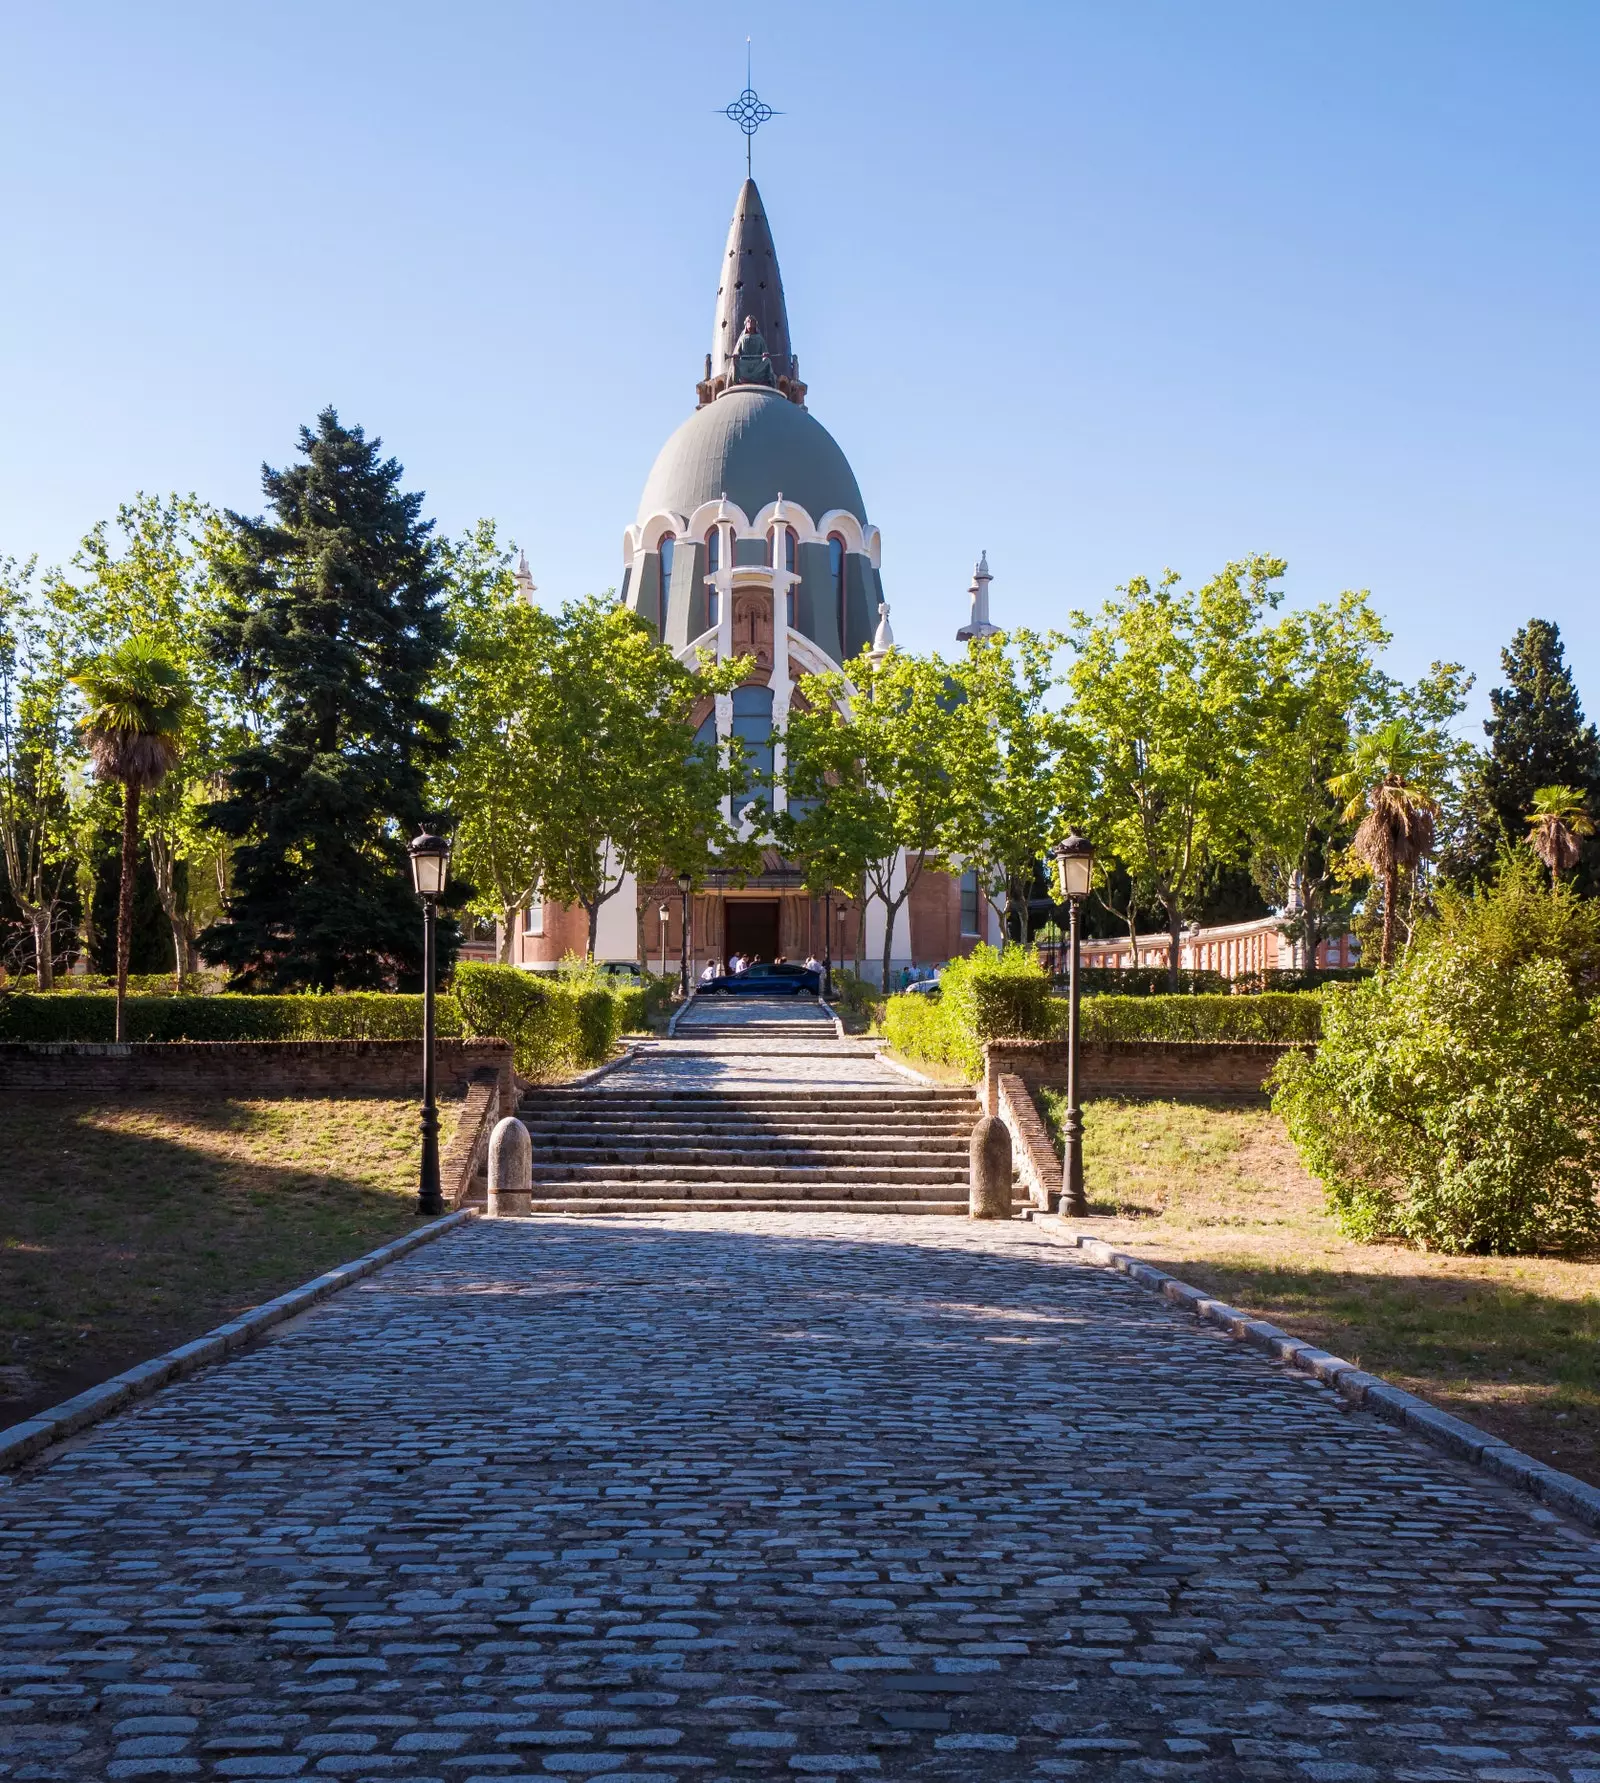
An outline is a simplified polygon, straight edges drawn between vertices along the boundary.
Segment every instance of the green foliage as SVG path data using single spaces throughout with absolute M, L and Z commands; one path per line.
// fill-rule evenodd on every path
M 1322 1002 L 1319 993 L 1269 991 L 1257 995 L 1101 996 L 1083 1001 L 1079 1015 L 1083 1039 L 1101 1041 L 1136 1041 L 1314 1043 L 1321 1028 Z
M 329 995 L 276 996 L 234 995 L 199 997 L 133 995 L 125 1002 L 128 1041 L 206 1041 L 421 1040 L 423 1019 L 423 998 L 379 993 L 346 993 Z M 115 993 L 23 993 L 0 1000 L 0 1041 L 109 1043 L 115 1036 Z M 442 1037 L 458 1036 L 464 1031 L 456 998 L 446 996 L 436 999 L 436 1029 Z
M 1116 996 L 1128 997 L 1170 995 L 1221 994 L 1229 990 L 1228 981 L 1222 973 L 1211 970 L 1180 970 L 1176 987 L 1172 986 L 1171 975 L 1165 966 L 1117 967 L 1080 967 L 1080 993 L 1081 997 Z M 1054 981 L 1057 992 L 1064 992 L 1068 983 L 1066 973 L 1058 973 Z
M 1358 1239 L 1392 1238 L 1446 1252 L 1522 1253 L 1592 1244 L 1600 1234 L 1596 1153 L 1600 1124 L 1600 1027 L 1593 995 L 1600 984 L 1600 909 L 1564 888 L 1545 890 L 1532 863 L 1510 862 L 1487 893 L 1442 892 L 1437 917 L 1421 925 L 1401 963 L 1382 978 L 1324 993 L 1324 1040 L 1315 1055 L 1291 1057 L 1277 1072 L 1274 1099 L 1309 1169 L 1320 1178 L 1342 1228 Z
M 891 1045 L 909 1057 L 926 1059 L 959 1069 L 972 1081 L 982 1074 L 982 1048 L 988 1040 L 1007 1038 L 1049 1039 L 1056 1031 L 1058 1004 L 1051 994 L 1050 980 L 1031 950 L 1009 946 L 1002 952 L 984 944 L 967 956 L 951 961 L 942 976 L 938 996 L 906 994 L 888 998 L 883 1022 L 884 1032 Z
M 589 916 L 588 950 L 592 955 L 601 906 L 620 889 L 630 871 L 646 886 L 661 872 L 702 880 L 715 854 L 732 867 L 751 855 L 736 842 L 722 815 L 722 801 L 738 777 L 739 763 L 722 766 L 716 750 L 697 744 L 688 719 L 703 696 L 731 691 L 750 669 L 748 657 L 694 669 L 685 667 L 639 615 L 609 599 L 590 599 L 567 604 L 555 624 L 539 677 L 534 759 L 518 761 L 517 774 L 533 782 L 541 878 L 546 898 L 583 907 Z
M 845 1015 L 856 1020 L 867 1021 L 881 1020 L 884 1006 L 884 997 L 880 989 L 860 977 L 848 967 L 835 963 L 832 969 L 833 1006 Z
M 402 467 L 358 428 L 345 428 L 330 407 L 299 435 L 302 464 L 262 473 L 272 519 L 229 516 L 230 535 L 217 555 L 225 609 L 213 629 L 219 661 L 253 694 L 261 727 L 230 755 L 226 796 L 211 808 L 212 821 L 237 844 L 227 920 L 211 927 L 202 944 L 207 958 L 228 968 L 234 985 L 256 989 L 379 988 L 420 973 L 423 927 L 410 883 L 406 844 L 426 819 L 424 774 L 448 747 L 447 721 L 429 699 L 445 642 L 442 572 L 420 494 L 401 491 Z M 440 937 L 448 960 L 452 934 Z
M 643 1023 L 644 991 L 638 986 L 611 986 L 592 980 L 542 977 L 513 967 L 464 961 L 456 968 L 455 987 L 466 1034 L 507 1039 L 513 1044 L 516 1070 L 522 1077 L 536 1081 L 599 1065 L 609 1059 L 620 1035 Z
M 851 663 L 848 677 L 837 671 L 802 676 L 801 701 L 792 707 L 786 732 L 786 783 L 793 806 L 773 827 L 782 848 L 806 864 L 808 883 L 865 888 L 886 910 L 882 981 L 889 983 L 896 919 L 926 869 L 944 866 L 958 838 L 957 801 L 952 794 L 951 763 L 955 737 L 949 710 L 957 695 L 950 669 L 935 655 L 920 657 L 893 650 L 876 662 L 865 651 Z

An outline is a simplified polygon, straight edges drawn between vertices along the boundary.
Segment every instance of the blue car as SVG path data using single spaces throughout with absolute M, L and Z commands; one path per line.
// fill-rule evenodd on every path
M 820 995 L 822 975 L 820 969 L 794 964 L 771 964 L 757 961 L 740 973 L 720 975 L 698 985 L 699 994 L 762 995 Z

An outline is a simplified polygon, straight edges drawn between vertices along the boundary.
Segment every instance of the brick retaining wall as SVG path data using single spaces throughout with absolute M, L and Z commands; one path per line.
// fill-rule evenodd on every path
M 1169 1097 L 1200 1096 L 1251 1102 L 1264 1101 L 1266 1076 L 1291 1047 L 1288 1043 L 1246 1042 L 1087 1041 L 1080 1044 L 1081 1090 L 1085 1096 Z M 1033 1092 L 1042 1087 L 1065 1088 L 1067 1073 L 1067 1044 L 1063 1041 L 996 1041 L 985 1047 L 984 1107 L 991 1115 L 999 1109 L 999 1077 L 1014 1073 Z
M 24 1042 L 0 1042 L 0 1091 L 60 1091 L 112 1096 L 131 1093 L 226 1094 L 246 1096 L 372 1094 L 421 1097 L 421 1047 L 417 1040 L 146 1042 L 115 1044 Z M 463 1097 L 480 1070 L 493 1071 L 503 1108 L 513 1106 L 512 1048 L 506 1041 L 442 1039 L 435 1043 L 440 1095 Z

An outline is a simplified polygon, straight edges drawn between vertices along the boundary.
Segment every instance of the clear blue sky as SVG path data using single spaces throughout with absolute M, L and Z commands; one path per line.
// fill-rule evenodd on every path
M 1587 0 L 983 4 L 409 4 L 409 0 L 48 6 L 0 0 L 0 553 L 62 559 L 84 529 L 134 490 L 192 489 L 216 503 L 259 510 L 259 463 L 291 458 L 296 427 L 326 402 L 383 436 L 449 531 L 487 513 L 527 548 L 543 597 L 559 599 L 620 580 L 620 540 L 657 447 L 692 406 L 744 145 L 719 110 L 742 86 L 745 33 L 754 35 L 756 87 L 783 113 L 757 138 L 756 171 L 773 222 L 811 406 L 850 454 L 884 543 L 884 570 L 902 645 L 949 647 L 977 549 L 989 549 L 997 620 L 1047 626 L 1136 573 L 1172 565 L 1195 579 L 1256 548 L 1288 557 L 1295 602 L 1366 585 L 1397 633 L 1391 666 L 1412 675 L 1438 655 L 1464 660 L 1489 686 L 1509 632 L 1533 613 L 1559 621 L 1591 713 L 1600 708 L 1597 176 L 1600 7 Z

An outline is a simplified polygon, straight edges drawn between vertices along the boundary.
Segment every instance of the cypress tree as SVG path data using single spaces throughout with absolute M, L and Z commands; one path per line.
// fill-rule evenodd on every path
M 1525 840 L 1535 792 L 1546 786 L 1577 787 L 1600 818 L 1600 732 L 1586 721 L 1556 624 L 1535 618 L 1517 631 L 1501 658 L 1505 684 L 1490 691 L 1491 718 L 1484 723 L 1490 746 L 1467 790 L 1465 835 L 1453 853 L 1454 877 L 1483 881 L 1491 876 L 1496 855 L 1507 843 Z M 1600 859 L 1593 841 L 1585 843 L 1575 882 L 1592 893 L 1600 882 Z
M 230 760 L 225 796 L 212 809 L 212 822 L 237 841 L 227 916 L 201 939 L 205 957 L 228 967 L 235 986 L 267 990 L 384 988 L 420 979 L 422 921 L 410 884 L 406 844 L 424 822 L 424 774 L 447 745 L 445 718 L 426 698 L 444 646 L 443 579 L 420 493 L 401 492 L 402 466 L 328 407 L 299 435 L 302 461 L 285 470 L 262 467 L 270 519 L 227 515 L 231 538 L 217 565 L 226 600 L 212 645 L 265 718 L 258 737 Z

